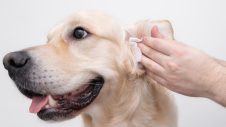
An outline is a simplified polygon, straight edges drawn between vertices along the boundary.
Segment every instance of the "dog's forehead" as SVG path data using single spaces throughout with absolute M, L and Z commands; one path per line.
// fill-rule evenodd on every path
M 77 26 L 81 26 L 87 28 L 90 32 L 100 36 L 112 36 L 112 34 L 120 33 L 124 31 L 123 30 L 120 24 L 111 16 L 102 12 L 96 11 L 80 11 L 70 16 L 62 22 L 56 26 L 49 32 L 48 37 L 48 38 L 52 38 L 55 34 L 62 32 L 67 28 L 72 28 Z
M 109 28 L 111 29 L 116 27 L 118 25 L 111 16 L 108 15 L 100 12 L 90 12 L 85 11 L 81 12 L 78 12 L 73 15 L 69 17 L 65 23 L 65 25 L 79 25 L 90 28 L 90 29 L 97 30 L 101 28 L 101 29 L 105 29 L 105 30 Z M 109 26 L 110 24 L 110 28 Z
M 82 20 L 88 20 L 98 22 L 102 22 L 104 21 L 111 22 L 115 19 L 113 17 L 105 13 L 98 11 L 81 11 L 76 13 L 75 13 L 69 17 L 69 20 L 73 21 L 75 20 L 79 21 L 78 20 L 84 21 Z

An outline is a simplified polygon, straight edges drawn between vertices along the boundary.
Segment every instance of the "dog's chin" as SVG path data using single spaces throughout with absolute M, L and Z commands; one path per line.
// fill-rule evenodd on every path
M 42 107 L 40 111 L 37 112 L 38 117 L 43 120 L 50 120 L 59 121 L 72 118 L 82 112 L 82 110 L 93 102 L 98 95 L 101 89 L 104 84 L 104 77 L 100 76 L 95 77 L 97 78 L 91 79 L 86 83 L 82 85 L 81 86 L 81 87 L 75 90 L 63 95 L 45 95 L 32 91 L 22 88 L 18 86 L 18 89 L 26 96 L 30 98 L 36 97 L 43 98 L 48 98 L 48 102 Z

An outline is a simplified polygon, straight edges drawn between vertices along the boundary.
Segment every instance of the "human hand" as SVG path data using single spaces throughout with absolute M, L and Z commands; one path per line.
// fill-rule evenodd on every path
M 137 44 L 141 50 L 143 54 L 141 63 L 143 64 L 146 69 L 146 71 L 149 76 L 160 84 L 175 92 L 186 95 L 191 96 L 200 96 L 205 97 L 212 98 L 217 91 L 219 90 L 219 86 L 215 85 L 223 76 L 222 69 L 224 67 L 219 64 L 209 56 L 203 52 L 199 50 L 185 44 L 172 40 L 166 38 L 159 32 L 157 27 L 153 27 L 152 32 L 152 37 L 144 37 L 144 42 Z

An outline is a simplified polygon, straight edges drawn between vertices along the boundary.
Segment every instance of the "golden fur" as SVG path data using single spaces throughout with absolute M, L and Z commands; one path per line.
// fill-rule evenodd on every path
M 77 88 L 88 79 L 94 77 L 96 73 L 103 75 L 105 79 L 105 83 L 100 93 L 93 103 L 83 110 L 81 112 L 84 121 L 85 127 L 177 127 L 177 117 L 174 103 L 169 91 L 152 81 L 151 77 L 146 76 L 143 68 L 139 67 L 134 57 L 134 50 L 129 43 L 126 36 L 131 36 L 140 38 L 145 35 L 150 37 L 150 31 L 152 26 L 155 25 L 159 26 L 161 31 L 168 37 L 173 38 L 173 33 L 170 23 L 166 21 L 160 21 L 154 22 L 147 20 L 141 21 L 126 30 L 111 17 L 105 14 L 98 12 L 79 12 L 68 19 L 64 22 L 54 28 L 48 35 L 48 44 L 27 49 L 26 49 L 30 54 L 36 58 L 42 68 L 48 68 L 54 70 L 55 75 L 61 75 L 61 78 L 65 85 L 57 88 L 49 86 L 50 92 L 60 94 L 65 93 L 69 90 Z M 90 36 L 83 40 L 77 41 L 72 39 L 68 36 L 68 32 L 77 26 L 82 26 L 90 32 Z

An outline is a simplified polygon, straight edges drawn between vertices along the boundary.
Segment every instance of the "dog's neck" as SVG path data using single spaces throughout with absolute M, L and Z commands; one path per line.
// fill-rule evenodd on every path
M 83 117 L 87 127 L 175 127 L 176 118 L 168 118 L 172 116 L 177 116 L 174 114 L 174 107 L 170 100 L 170 98 L 165 91 L 165 89 L 161 87 L 156 85 L 156 84 L 146 77 L 141 77 L 137 79 L 122 79 L 121 83 L 120 88 L 116 88 L 120 91 L 115 91 L 115 93 L 109 93 L 112 95 L 106 96 L 106 100 L 99 100 L 99 102 L 91 107 Z M 108 85 L 114 85 L 113 83 Z M 171 119 L 173 121 L 167 121 Z

